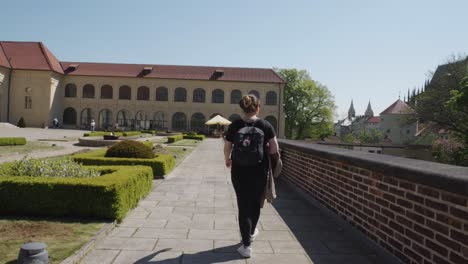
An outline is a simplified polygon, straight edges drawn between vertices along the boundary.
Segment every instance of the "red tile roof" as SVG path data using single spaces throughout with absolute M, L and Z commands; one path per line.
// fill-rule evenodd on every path
M 379 117 L 372 117 L 368 119 L 367 122 L 368 123 L 379 123 L 381 122 L 381 118 Z
M 0 45 L 5 53 L 6 57 L 10 59 L 10 65 L 13 69 L 36 70 L 48 70 L 57 72 L 63 74 L 63 70 L 62 70 L 58 61 L 52 54 L 42 43 L 38 42 L 0 42 Z
M 91 76 L 128 77 L 154 78 L 169 79 L 208 80 L 254 82 L 281 83 L 285 82 L 272 69 L 258 68 L 211 67 L 209 66 L 188 66 L 166 65 L 126 64 L 102 63 L 60 62 L 47 47 L 40 42 L 20 42 L 0 41 L 0 65 L 8 68 L 30 70 L 44 70 L 53 71 L 61 74 Z M 79 65 L 74 69 L 68 67 L 74 64 Z M 152 67 L 152 71 L 147 68 L 144 72 L 145 67 Z
M 41 43 L 40 44 L 40 45 L 49 64 L 53 71 L 64 74 L 64 72 L 59 61 L 47 47 Z
M 382 112 L 381 111 L 380 115 L 385 114 L 413 114 L 414 112 L 415 111 L 411 108 L 405 103 L 399 99 L 395 102 Z
M 62 62 L 61 64 L 67 75 L 102 76 L 135 77 L 170 79 L 210 80 L 229 81 L 261 82 L 274 83 L 285 83 L 272 69 L 258 68 L 245 68 L 223 67 L 199 66 L 158 65 L 136 64 L 93 63 L 73 62 Z M 152 71 L 142 76 L 142 70 L 146 67 L 152 67 Z M 66 70 L 72 64 L 79 65 L 75 70 Z M 218 74 L 214 73 L 218 70 Z

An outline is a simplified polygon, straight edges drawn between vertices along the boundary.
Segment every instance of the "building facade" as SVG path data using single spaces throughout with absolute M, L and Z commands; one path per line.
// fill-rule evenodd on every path
M 98 129 L 106 129 L 117 126 L 122 129 L 148 129 L 204 132 L 208 128 L 203 124 L 216 113 L 232 120 L 240 117 L 242 113 L 238 105 L 240 98 L 246 94 L 255 94 L 261 99 L 261 116 L 270 122 L 278 132 L 279 137 L 284 137 L 283 89 L 286 83 L 271 69 L 192 66 L 66 62 L 60 62 L 41 42 L 0 42 L 0 121 L 16 124 L 21 117 L 25 118 L 26 125 L 32 127 L 49 127 L 54 118 L 58 118 L 63 127 L 70 128 L 88 129 L 93 119 Z

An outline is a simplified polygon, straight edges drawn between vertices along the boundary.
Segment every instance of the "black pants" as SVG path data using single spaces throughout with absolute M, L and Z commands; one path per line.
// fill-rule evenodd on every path
M 250 238 L 253 233 L 254 232 L 258 222 L 260 214 L 260 205 L 266 183 L 267 176 L 266 171 L 267 171 L 264 167 L 252 168 L 237 168 L 233 166 L 231 172 L 231 178 L 236 194 L 239 214 L 238 217 L 243 246 L 250 246 L 251 243 Z

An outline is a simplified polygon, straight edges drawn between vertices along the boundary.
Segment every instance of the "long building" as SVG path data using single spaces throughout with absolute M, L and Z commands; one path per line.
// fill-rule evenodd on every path
M 224 67 L 101 63 L 59 61 L 49 49 L 41 42 L 22 42 L 0 41 L 0 121 L 16 124 L 22 116 L 28 127 L 50 127 L 54 118 L 58 118 L 60 123 L 67 128 L 88 129 L 93 118 L 98 129 L 107 129 L 117 124 L 122 129 L 150 129 L 184 131 L 207 131 L 204 122 L 214 115 L 219 114 L 232 120 L 240 117 L 241 113 L 238 103 L 242 95 L 251 93 L 257 95 L 261 102 L 261 116 L 270 122 L 276 129 L 280 137 L 284 137 L 283 91 L 286 83 L 272 69 Z

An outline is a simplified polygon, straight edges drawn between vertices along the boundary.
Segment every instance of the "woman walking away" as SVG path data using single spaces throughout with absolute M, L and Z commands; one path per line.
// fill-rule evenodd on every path
M 226 167 L 231 167 L 231 178 L 237 197 L 239 225 L 242 239 L 242 244 L 237 251 L 244 257 L 250 258 L 252 254 L 251 244 L 259 232 L 256 227 L 259 219 L 260 213 L 261 202 L 267 181 L 267 177 L 269 168 L 268 156 L 271 152 L 272 162 L 273 164 L 273 159 L 277 160 L 278 143 L 277 142 L 275 132 L 271 124 L 265 120 L 256 117 L 260 110 L 260 104 L 258 99 L 253 95 L 244 95 L 239 104 L 244 113 L 244 117 L 231 123 L 225 135 L 225 144 L 224 149 L 225 163 Z

